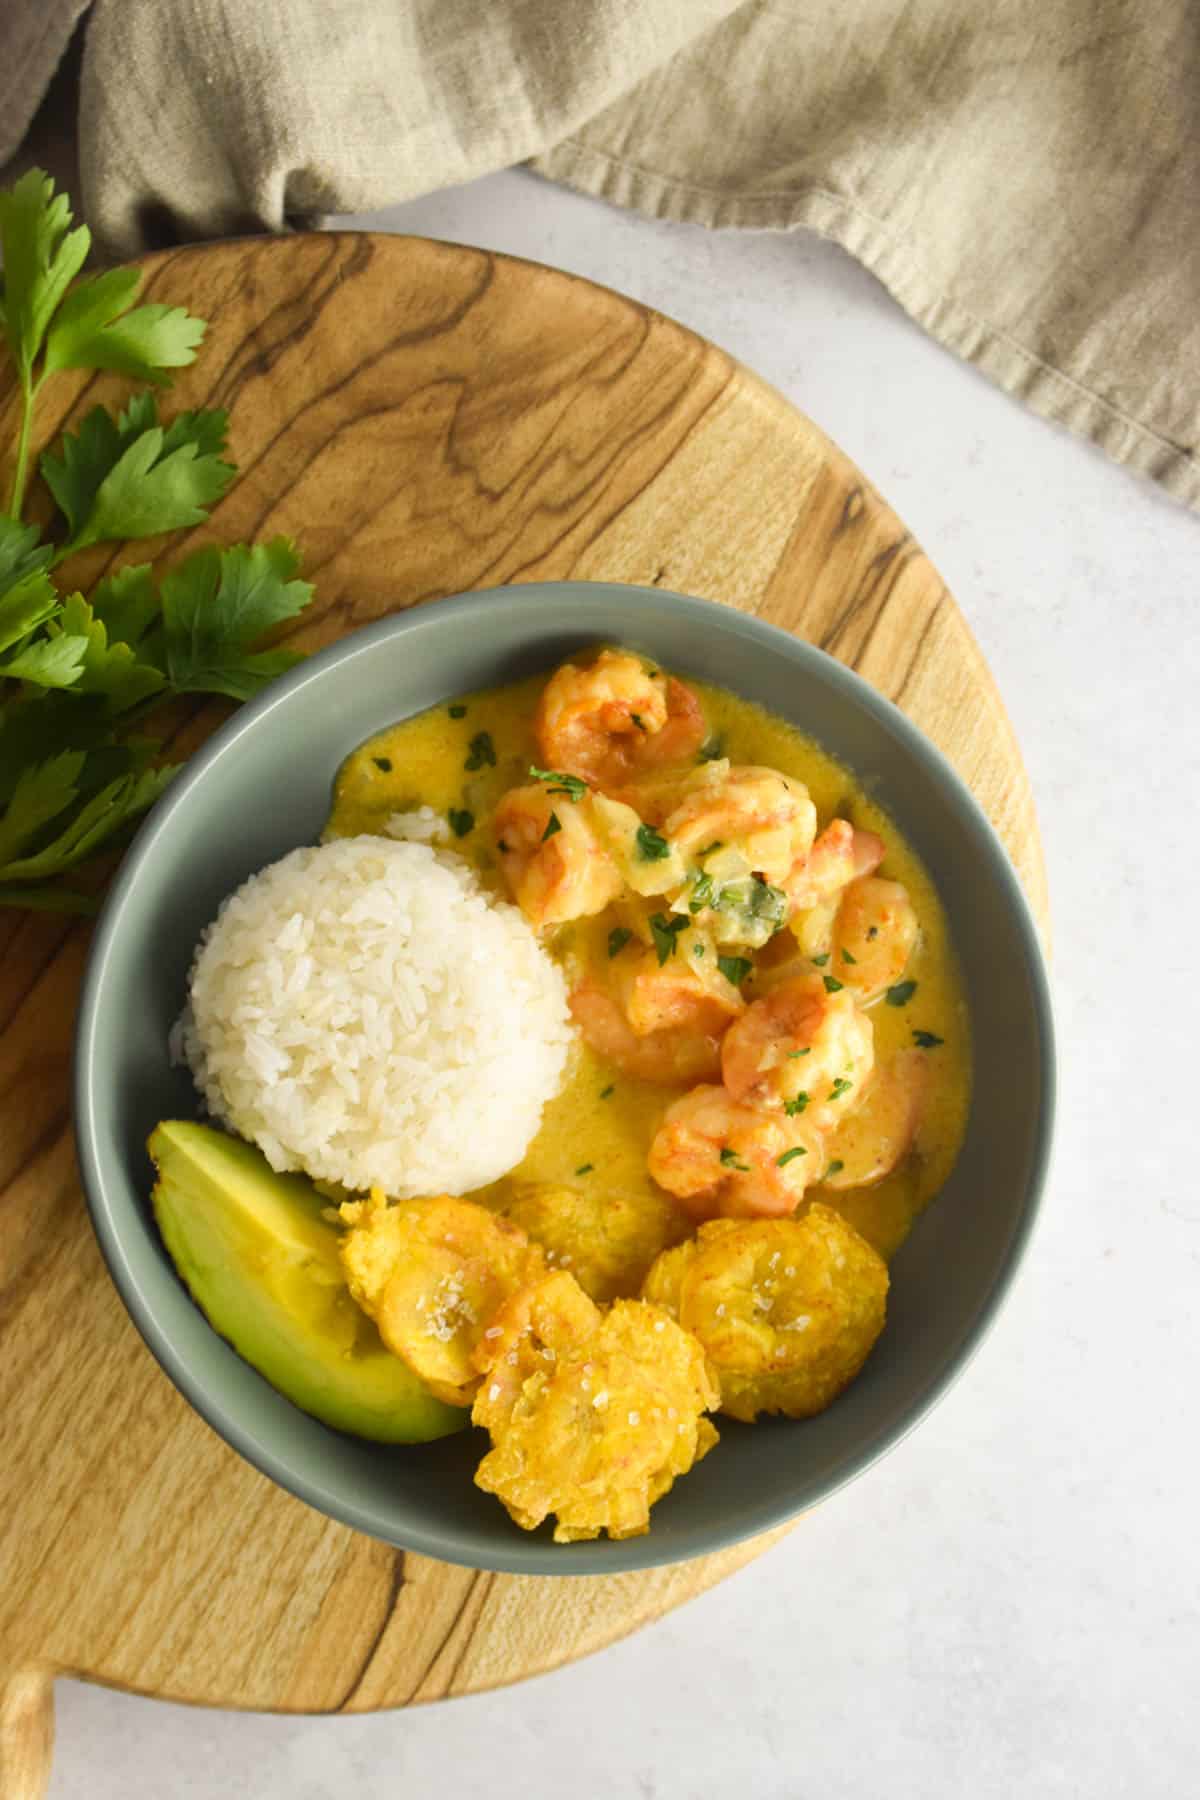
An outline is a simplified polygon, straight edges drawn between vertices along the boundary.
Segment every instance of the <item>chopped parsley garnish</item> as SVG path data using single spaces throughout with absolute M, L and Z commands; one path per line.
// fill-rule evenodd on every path
M 911 979 L 894 985 L 888 988 L 885 996 L 887 1004 L 897 1008 L 906 1004 L 916 990 L 918 983 Z
M 795 1146 L 781 1154 L 776 1160 L 776 1166 L 782 1168 L 796 1158 L 807 1154 L 806 1148 L 799 1146 Z
M 850 952 L 843 947 L 840 952 L 842 959 L 845 963 L 853 965 L 858 961 Z
M 609 1084 L 606 1088 L 601 1091 L 599 1095 L 599 1100 L 605 1100 L 611 1097 L 615 1090 L 615 1084 Z
M 588 791 L 587 782 L 571 774 L 540 769 L 530 764 L 528 773 L 534 780 L 548 784 L 548 793 L 552 795 L 561 794 L 566 796 L 576 803 L 582 799 Z
M 677 947 L 676 940 L 678 933 L 687 928 L 687 920 L 682 917 L 672 918 L 660 913 L 652 914 L 649 921 L 660 968 L 675 952 Z
M 723 744 L 720 737 L 710 737 L 701 747 L 698 753 L 698 762 L 709 762 L 720 759 L 724 754 Z
M 785 1102 L 784 1109 L 787 1116 L 796 1116 L 804 1112 L 809 1102 L 809 1094 L 802 1091 L 789 1101 Z
M 466 715 L 467 707 L 462 704 L 453 704 L 448 707 L 448 716 L 454 719 L 461 719 Z
M 590 1162 L 578 1167 L 575 1171 L 576 1176 L 582 1176 L 593 1171 L 594 1165 Z
M 732 1148 L 726 1147 L 720 1151 L 720 1161 L 722 1165 L 740 1172 L 749 1172 L 749 1165 L 739 1161 L 736 1153 Z
M 823 976 L 823 981 L 826 991 L 831 994 L 842 990 L 844 984 L 831 975 L 827 974 Z
M 497 849 L 503 854 L 508 854 L 511 848 L 505 840 L 499 839 L 497 842 Z
M 832 1084 L 829 1096 L 830 1100 L 836 1100 L 850 1090 L 853 1085 L 852 1081 L 843 1077 L 837 1077 Z
M 448 812 L 448 821 L 456 837 L 461 838 L 468 834 L 473 830 L 475 823 L 475 817 L 469 810 L 451 808 Z
M 787 900 L 783 891 L 767 883 L 761 876 L 755 874 L 749 900 L 749 911 L 752 918 L 766 919 L 775 924 L 783 924 L 787 914 Z
M 879 934 L 879 927 L 873 924 L 868 928 L 867 935 L 868 940 L 873 940 L 877 938 Z
M 391 759 L 380 756 L 372 759 L 376 768 L 385 773 L 391 773 L 393 766 Z
M 469 753 L 464 765 L 466 771 L 476 771 L 485 766 L 496 767 L 496 755 L 493 741 L 489 732 L 481 731 L 473 736 L 469 745 Z
M 822 969 L 829 961 L 829 952 L 814 956 L 810 959 L 815 966 Z
M 692 895 L 688 903 L 689 913 L 696 915 L 714 902 L 714 885 L 711 877 L 707 874 L 700 874 L 694 879 Z
M 647 728 L 641 716 L 633 711 L 630 716 L 633 723 L 637 729 L 645 733 Z
M 643 823 L 639 825 L 636 834 L 637 849 L 641 859 L 650 862 L 665 860 L 670 854 L 670 847 L 666 839 L 649 825 Z
M 811 1053 L 811 1047 L 805 1047 L 788 1053 L 788 1057 L 791 1059 L 807 1056 Z
M 695 852 L 696 859 L 699 861 L 704 859 L 710 854 L 722 848 L 722 840 L 714 840 L 713 842 L 700 849 Z
M 912 1034 L 915 1042 L 919 1047 L 926 1049 L 940 1046 L 945 1042 L 942 1038 L 928 1031 L 914 1029 Z
M 556 812 L 552 811 L 540 841 L 544 842 L 549 838 L 561 831 L 561 823 Z
M 608 955 L 610 959 L 615 957 L 631 939 L 633 935 L 632 931 L 625 927 L 619 926 L 611 929 L 608 938 Z
M 833 1176 L 841 1172 L 845 1166 L 843 1161 L 838 1158 L 830 1162 L 824 1173 L 823 1179 L 827 1180 Z
M 753 966 L 752 960 L 744 957 L 732 956 L 718 956 L 718 966 L 721 972 L 732 985 L 739 986 L 751 973 Z
M 694 956 L 698 958 L 703 958 L 705 951 L 705 946 L 702 944 L 698 944 L 694 946 L 693 951 Z

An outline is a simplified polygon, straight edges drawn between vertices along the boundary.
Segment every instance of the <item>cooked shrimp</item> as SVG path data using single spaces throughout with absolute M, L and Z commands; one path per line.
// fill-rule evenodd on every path
M 720 1033 L 677 1024 L 638 1035 L 633 1029 L 617 997 L 596 979 L 590 977 L 572 991 L 568 1006 L 587 1044 L 625 1073 L 645 1082 L 672 1084 L 689 1083 L 718 1076 L 720 1069 Z
M 698 696 L 682 682 L 650 668 L 632 652 L 604 649 L 586 667 L 567 662 L 550 677 L 539 702 L 533 726 L 545 766 L 570 772 L 603 788 L 623 786 L 639 773 L 693 757 L 708 733 Z
M 857 1008 L 852 993 L 815 973 L 792 978 L 754 1002 L 726 1033 L 722 1043 L 722 1072 L 726 1089 L 739 1102 L 783 1110 L 790 1117 L 804 1117 L 818 1132 L 832 1129 L 864 1088 L 875 1064 L 871 1021 Z
M 855 989 L 861 1004 L 868 1004 L 900 980 L 918 939 L 918 925 L 915 910 L 905 886 L 893 881 L 872 877 L 854 881 L 846 888 L 838 908 L 833 934 L 833 964 L 841 981 Z
M 702 931 L 692 926 L 663 933 L 663 915 L 655 915 L 661 941 L 669 945 L 665 957 L 654 947 L 628 947 L 611 965 L 616 994 L 631 1028 L 639 1037 L 668 1028 L 679 1027 L 717 1037 L 746 1007 L 740 990 L 721 970 L 715 947 Z M 670 920 L 670 925 L 684 925 L 683 920 Z
M 689 778 L 680 804 L 670 814 L 663 825 L 666 838 L 686 859 L 702 865 L 711 873 L 713 851 L 741 853 L 740 874 L 758 874 L 768 883 L 777 886 L 812 846 L 816 825 L 816 811 L 803 783 L 776 770 L 751 765 L 737 766 L 721 760 L 706 764 Z
M 876 834 L 854 828 L 848 820 L 837 818 L 828 825 L 793 863 L 780 881 L 792 907 L 799 913 L 834 900 L 850 882 L 873 873 L 883 859 L 886 846 Z
M 492 821 L 500 866 L 511 894 L 536 930 L 599 912 L 622 892 L 624 878 L 597 828 L 590 794 L 577 800 L 556 797 L 540 784 L 512 789 L 501 798 Z
M 807 1120 L 738 1103 L 721 1086 L 699 1085 L 667 1109 L 648 1153 L 649 1174 L 695 1218 L 775 1216 L 793 1213 L 809 1183 L 819 1178 L 825 1165 L 821 1135 Z
M 910 1151 L 920 1126 L 928 1095 L 930 1064 L 927 1054 L 916 1049 L 902 1052 L 887 1065 L 877 1070 L 864 1100 L 826 1137 L 826 1168 L 821 1177 L 822 1185 L 837 1189 L 851 1189 L 874 1185 L 893 1171 Z

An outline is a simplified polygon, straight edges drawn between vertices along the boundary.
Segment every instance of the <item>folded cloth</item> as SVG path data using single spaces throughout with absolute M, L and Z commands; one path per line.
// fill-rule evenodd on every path
M 529 0 L 95 0 L 87 22 L 78 122 L 84 210 L 106 255 L 122 258 L 162 243 L 310 223 L 332 212 L 365 212 L 526 160 L 543 175 L 657 218 L 778 231 L 805 225 L 835 240 L 870 268 L 923 327 L 1029 404 L 1200 508 L 1200 15 L 1187 0 L 1010 0 L 988 7 L 947 0 Z M 6 0 L 0 27 L 0 158 L 14 149 L 78 17 L 84 0 Z

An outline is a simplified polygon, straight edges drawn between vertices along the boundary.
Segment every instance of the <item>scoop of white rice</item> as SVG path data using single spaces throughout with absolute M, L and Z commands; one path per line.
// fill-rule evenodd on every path
M 252 877 L 224 903 L 197 950 L 178 1042 L 212 1114 L 261 1148 L 275 1170 L 303 1172 L 359 1190 L 378 1184 L 393 1197 L 467 1192 L 501 1177 L 520 1161 L 539 1124 L 543 1105 L 559 1088 L 572 1036 L 563 978 L 515 907 L 488 897 L 462 857 L 424 844 L 363 835 L 296 851 Z

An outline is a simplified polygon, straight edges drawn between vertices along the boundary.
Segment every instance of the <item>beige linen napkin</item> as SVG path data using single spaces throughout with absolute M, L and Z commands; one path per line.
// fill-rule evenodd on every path
M 1200 508 L 1200 11 L 1192 0 L 842 0 L 430 0 L 96 0 L 87 19 L 79 117 L 84 209 L 106 252 L 123 257 L 165 241 L 282 227 L 332 212 L 364 212 L 528 159 L 544 175 L 655 217 L 747 228 L 813 227 L 859 257 L 928 331 L 1033 406 Z M 0 27 L 0 159 L 15 147 L 81 8 L 81 0 L 6 0 Z

